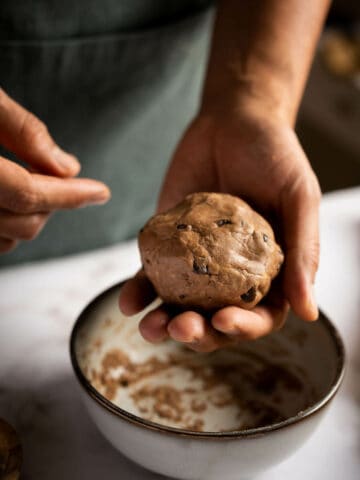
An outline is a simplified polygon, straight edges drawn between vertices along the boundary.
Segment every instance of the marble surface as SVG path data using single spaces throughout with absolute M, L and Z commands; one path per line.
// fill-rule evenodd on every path
M 63 259 L 0 270 L 0 415 L 16 427 L 22 439 L 24 450 L 23 480 L 106 479 L 152 480 L 160 476 L 144 470 L 123 457 L 109 445 L 95 428 L 83 407 L 78 394 L 78 386 L 71 369 L 68 350 L 69 335 L 75 318 L 89 300 L 102 290 L 132 274 L 139 265 L 135 242 L 130 242 L 109 248 Z M 285 462 L 258 478 L 262 480 L 339 479 L 354 480 L 359 478 L 360 462 L 360 302 L 360 188 L 330 194 L 324 197 L 321 210 L 321 259 L 316 288 L 319 304 L 341 330 L 347 347 L 348 363 L 345 381 L 329 412 L 320 427 L 303 448 Z

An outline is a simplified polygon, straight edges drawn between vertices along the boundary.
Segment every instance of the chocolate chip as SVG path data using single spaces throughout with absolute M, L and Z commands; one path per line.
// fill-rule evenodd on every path
M 141 228 L 140 231 L 140 233 L 143 233 L 144 229 L 145 228 Z
M 198 262 L 195 260 L 194 259 L 193 266 L 193 271 L 198 274 L 208 274 L 208 265 L 203 262 Z
M 124 379 L 121 379 L 120 382 L 121 386 L 126 387 L 128 387 L 129 383 L 128 380 Z
M 185 224 L 178 224 L 176 228 L 179 230 L 183 230 L 187 228 L 187 225 Z
M 184 294 L 180 294 L 179 296 L 179 300 L 180 299 L 182 300 L 186 298 L 186 295 Z
M 264 234 L 263 235 L 263 239 L 265 243 L 267 243 L 269 238 L 268 235 Z
M 232 221 L 228 219 L 220 219 L 215 222 L 218 226 L 219 227 L 230 224 L 232 224 Z
M 247 292 L 241 295 L 241 298 L 244 302 L 249 303 L 250 303 L 255 299 L 256 295 L 256 289 L 255 287 L 251 287 Z

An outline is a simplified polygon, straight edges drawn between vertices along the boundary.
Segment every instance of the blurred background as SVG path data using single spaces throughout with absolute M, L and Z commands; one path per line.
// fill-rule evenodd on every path
M 297 131 L 303 146 L 319 178 L 323 192 L 359 185 L 360 181 L 360 0 L 338 0 L 333 3 L 317 52 L 304 96 L 298 120 Z

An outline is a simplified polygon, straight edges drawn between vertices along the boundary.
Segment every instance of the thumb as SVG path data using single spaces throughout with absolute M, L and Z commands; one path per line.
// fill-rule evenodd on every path
M 18 158 L 26 162 L 37 171 L 45 174 L 63 177 L 68 177 L 75 176 L 80 170 L 80 165 L 77 159 L 72 155 L 63 151 L 54 141 L 48 131 L 44 123 L 40 121 L 37 117 L 25 109 L 6 94 L 4 90 L 0 89 L 0 144 L 10 151 L 16 154 Z
M 284 289 L 285 295 L 295 313 L 305 320 L 312 321 L 318 318 L 318 310 L 313 290 L 313 285 L 318 267 L 319 257 L 319 208 L 321 193 L 315 176 L 314 181 L 310 181 L 308 185 L 295 186 L 290 193 L 282 196 L 282 207 L 286 255 L 285 256 Z

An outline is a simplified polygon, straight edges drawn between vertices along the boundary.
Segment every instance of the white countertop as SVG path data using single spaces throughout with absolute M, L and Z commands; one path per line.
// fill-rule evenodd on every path
M 0 270 L 0 416 L 12 423 L 20 434 L 24 450 L 23 480 L 45 480 L 99 479 L 150 480 L 161 477 L 144 470 L 123 457 L 108 444 L 98 432 L 81 404 L 76 381 L 72 373 L 68 350 L 69 335 L 75 318 L 88 301 L 105 288 L 125 278 L 135 271 L 139 264 L 135 242 L 130 242 L 101 250 L 58 260 Z M 360 188 L 330 194 L 324 197 L 321 213 L 321 260 L 316 289 L 320 306 L 341 330 L 347 347 L 348 363 L 345 381 L 325 419 L 306 445 L 287 461 L 258 478 L 262 480 L 303 479 L 358 480 L 360 469 L 360 228 Z

